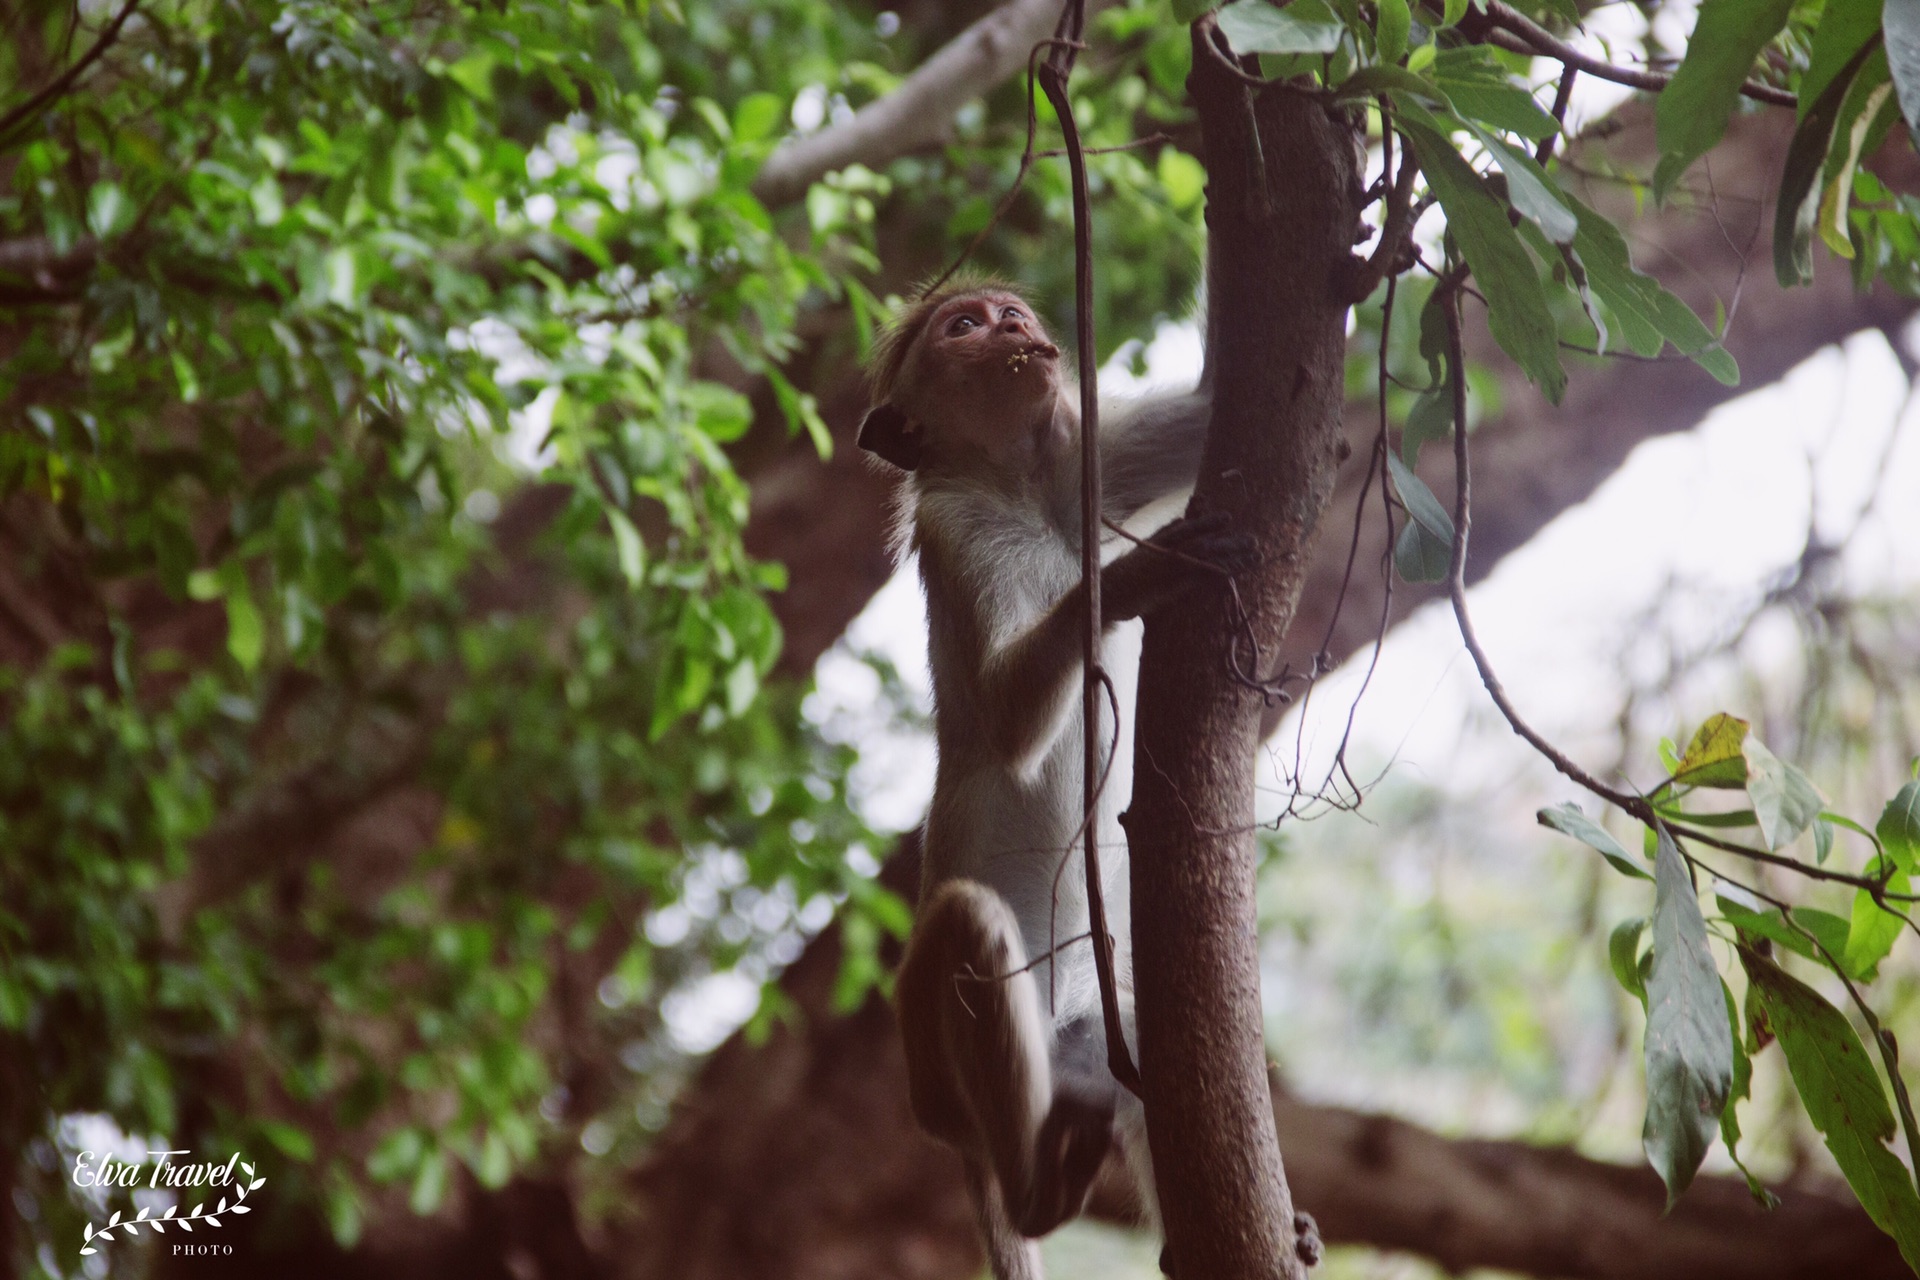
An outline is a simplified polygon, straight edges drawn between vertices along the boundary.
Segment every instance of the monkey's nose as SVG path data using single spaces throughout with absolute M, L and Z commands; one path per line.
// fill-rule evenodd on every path
M 998 331 L 1004 335 L 1028 337 L 1030 333 L 1024 321 L 1016 318 L 1007 318 L 1001 322 Z

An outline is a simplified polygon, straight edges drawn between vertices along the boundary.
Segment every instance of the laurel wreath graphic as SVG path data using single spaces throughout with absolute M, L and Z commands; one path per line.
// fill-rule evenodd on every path
M 115 1211 L 104 1227 L 96 1228 L 90 1221 L 86 1226 L 80 1255 L 90 1255 L 97 1252 L 93 1242 L 113 1239 L 112 1231 L 120 1230 L 134 1236 L 141 1226 L 149 1227 L 157 1234 L 164 1234 L 165 1225 L 174 1225 L 191 1234 L 194 1223 L 216 1228 L 222 1226 L 220 1216 L 227 1213 L 244 1214 L 252 1211 L 242 1203 L 249 1193 L 264 1184 L 264 1177 L 256 1177 L 253 1166 L 243 1161 L 239 1167 L 250 1181 L 239 1186 L 231 1202 L 224 1196 L 210 1211 L 204 1201 L 190 1212 L 176 1217 L 179 1205 L 173 1206 L 157 1217 L 150 1217 L 150 1209 L 142 1208 L 137 1215 L 124 1221 L 122 1211 Z

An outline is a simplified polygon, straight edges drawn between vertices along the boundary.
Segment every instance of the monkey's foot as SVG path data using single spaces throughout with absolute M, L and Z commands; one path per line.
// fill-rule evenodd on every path
M 1034 1238 L 1046 1234 L 1081 1212 L 1094 1180 L 1113 1142 L 1113 1105 L 1076 1098 L 1064 1093 L 1057 1095 L 1041 1129 L 1036 1145 L 1033 1187 L 1019 1225 L 1023 1234 Z
M 1296 1234 L 1295 1252 L 1300 1261 L 1309 1268 L 1316 1267 L 1322 1257 L 1323 1245 L 1314 1219 L 1309 1213 L 1299 1212 L 1294 1215 L 1294 1226 Z

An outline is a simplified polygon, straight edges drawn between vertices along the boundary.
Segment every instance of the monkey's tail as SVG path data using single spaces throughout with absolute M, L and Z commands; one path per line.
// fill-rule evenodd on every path
M 1016 1229 L 1004 1203 L 999 1187 L 983 1163 L 971 1156 L 963 1161 L 970 1199 L 976 1209 L 978 1224 L 987 1250 L 989 1264 L 994 1280 L 1046 1280 L 1037 1242 L 1022 1236 Z

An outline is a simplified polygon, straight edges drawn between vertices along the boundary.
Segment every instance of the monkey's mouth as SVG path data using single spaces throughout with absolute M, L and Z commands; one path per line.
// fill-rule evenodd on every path
M 1058 348 L 1051 343 L 1039 342 L 1029 344 L 1007 357 L 1007 369 L 1012 372 L 1020 372 L 1025 368 L 1029 361 L 1036 357 L 1047 359 L 1056 359 L 1059 354 Z

